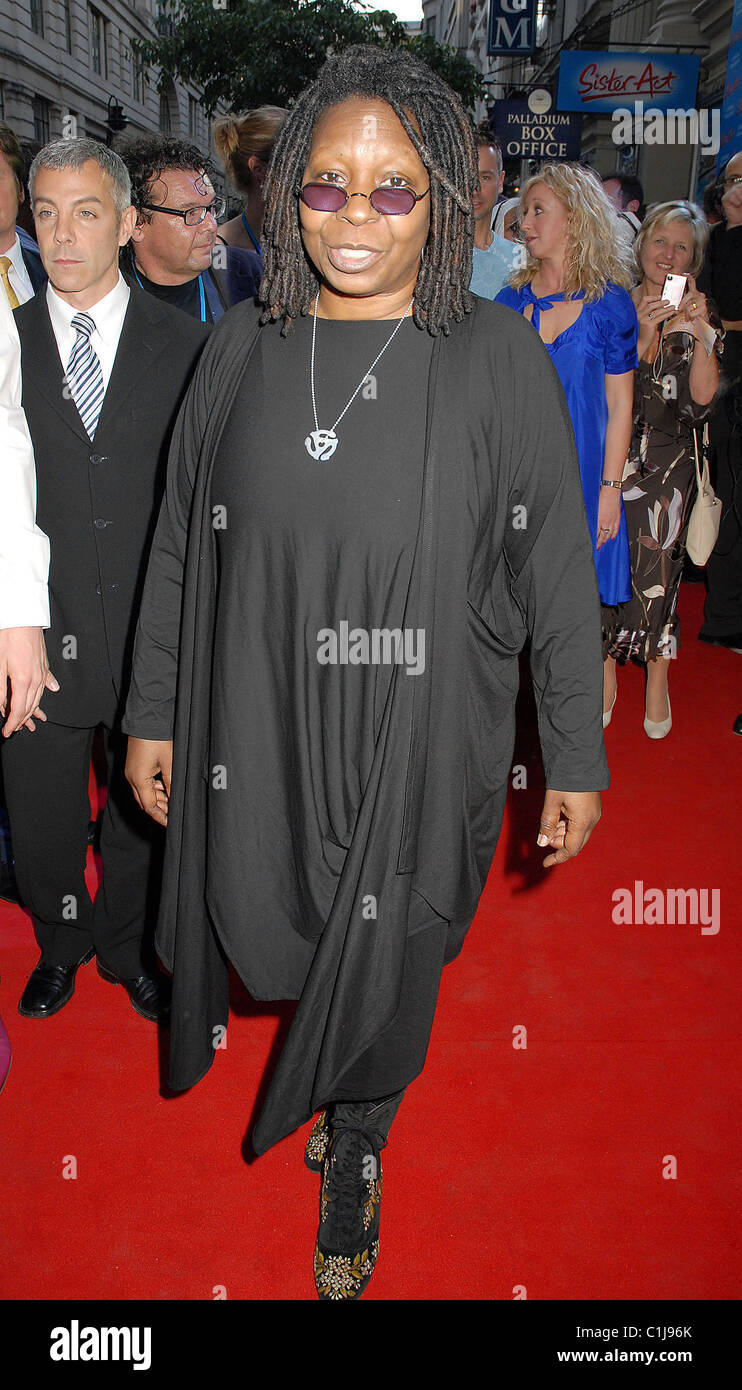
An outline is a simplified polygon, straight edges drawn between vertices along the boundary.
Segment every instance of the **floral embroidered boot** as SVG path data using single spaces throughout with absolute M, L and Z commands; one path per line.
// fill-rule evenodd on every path
M 314 1124 L 307 1141 L 304 1158 L 305 1164 L 310 1170 L 318 1173 L 322 1172 L 324 1161 L 331 1135 L 328 1119 L 328 1109 L 323 1109 L 319 1114 Z
M 386 1141 L 392 1120 L 405 1093 L 404 1089 L 380 1100 L 349 1107 L 345 1102 L 326 1107 L 319 1112 L 308 1138 L 305 1148 L 304 1160 L 306 1165 L 310 1170 L 318 1173 L 322 1172 L 326 1154 L 330 1141 L 333 1124 L 331 1116 L 336 1113 L 343 1119 L 357 1118 L 363 1123 L 369 1123 Z
M 334 1124 L 324 1163 L 320 1207 L 320 1222 L 314 1254 L 314 1274 L 317 1293 L 321 1302 L 357 1299 L 363 1294 L 375 1267 L 379 1251 L 379 1228 L 382 1181 L 380 1150 L 384 1143 L 382 1136 L 353 1120 Z

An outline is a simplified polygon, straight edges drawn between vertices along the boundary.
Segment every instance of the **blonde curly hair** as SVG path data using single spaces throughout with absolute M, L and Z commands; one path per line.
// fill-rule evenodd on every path
M 565 298 L 583 290 L 586 303 L 601 298 L 610 283 L 631 291 L 636 282 L 632 252 L 621 236 L 615 211 L 603 188 L 602 182 L 592 170 L 579 164 L 546 163 L 526 183 L 520 195 L 519 218 L 522 222 L 527 195 L 536 184 L 542 183 L 560 200 L 569 215 L 563 287 Z M 511 278 L 511 285 L 517 290 L 531 282 L 540 267 L 540 260 L 526 253 L 526 262 Z

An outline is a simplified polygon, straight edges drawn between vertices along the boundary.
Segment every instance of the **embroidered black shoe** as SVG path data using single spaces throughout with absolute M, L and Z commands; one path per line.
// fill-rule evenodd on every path
M 320 1206 L 320 1222 L 314 1254 L 314 1276 L 319 1301 L 337 1301 L 361 1298 L 374 1270 L 379 1255 L 379 1232 L 382 1179 L 380 1149 L 385 1142 L 380 1135 L 365 1127 L 342 1123 L 332 1130 L 324 1161 Z
M 318 1115 L 308 1138 L 305 1150 L 304 1160 L 307 1167 L 314 1172 L 321 1173 L 330 1139 L 330 1132 L 327 1109 L 323 1109 Z
M 357 1105 L 340 1102 L 339 1119 L 343 1122 L 353 1119 L 373 1129 L 386 1142 L 391 1123 L 404 1095 L 404 1089 L 378 1100 Z M 310 1170 L 318 1173 L 322 1172 L 325 1157 L 334 1125 L 330 1117 L 330 1108 L 335 1115 L 336 1106 L 325 1108 L 319 1112 L 308 1138 L 304 1155 L 305 1164 Z

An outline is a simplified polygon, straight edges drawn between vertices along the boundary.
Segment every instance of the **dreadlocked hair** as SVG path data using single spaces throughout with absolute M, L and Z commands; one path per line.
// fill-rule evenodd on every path
M 473 309 L 475 300 L 468 287 L 471 278 L 474 223 L 471 197 L 479 182 L 478 155 L 474 129 L 457 94 L 424 63 L 409 54 L 368 45 L 352 45 L 327 59 L 314 82 L 302 92 L 289 112 L 276 141 L 265 184 L 265 211 L 263 232 L 262 323 L 283 317 L 282 335 L 286 335 L 297 315 L 307 315 L 319 290 L 319 279 L 302 246 L 298 210 L 298 194 L 317 122 L 324 111 L 356 96 L 384 101 L 393 109 L 429 173 L 431 214 L 429 232 L 416 285 L 413 314 L 417 326 L 435 334 L 449 334 L 452 320 L 459 321 Z

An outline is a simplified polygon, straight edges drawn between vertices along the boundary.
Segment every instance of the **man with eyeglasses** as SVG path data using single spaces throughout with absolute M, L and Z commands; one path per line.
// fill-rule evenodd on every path
M 195 145 L 168 137 L 154 136 L 140 139 L 121 152 L 131 178 L 133 204 L 137 211 L 137 221 L 129 245 L 122 254 L 121 270 L 127 280 L 206 324 L 216 323 L 231 306 L 256 296 L 262 272 L 259 255 L 216 242 L 218 220 L 224 212 L 225 202 L 216 196 L 211 177 L 212 167 Z
M 724 220 L 711 228 L 705 263 L 697 279 L 698 288 L 715 301 L 725 330 L 723 368 L 729 387 L 709 422 L 715 489 L 722 502 L 722 518 L 718 540 L 707 567 L 707 594 L 700 640 L 742 653 L 742 154 L 741 150 L 730 158 L 720 174 L 719 189 Z

